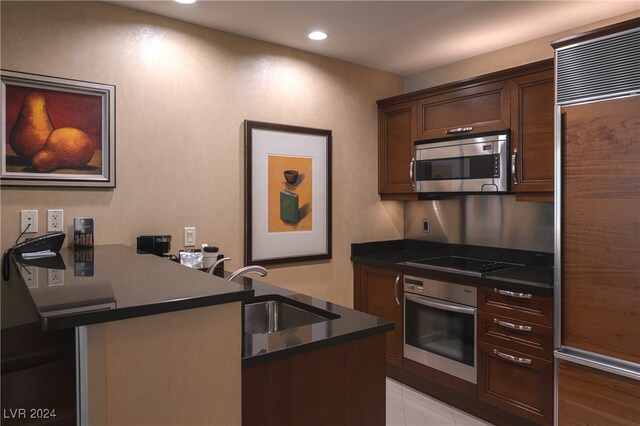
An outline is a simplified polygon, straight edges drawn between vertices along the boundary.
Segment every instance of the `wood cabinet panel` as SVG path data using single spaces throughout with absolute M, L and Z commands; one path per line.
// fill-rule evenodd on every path
M 510 349 L 482 342 L 479 342 L 478 359 L 479 376 L 478 381 L 478 398 L 493 405 L 516 414 L 540 424 L 553 424 L 553 362 L 535 357 Z M 514 356 L 514 360 L 504 359 Z
M 479 287 L 479 292 L 478 309 L 483 312 L 491 314 L 503 316 L 553 327 L 553 300 L 552 295 L 530 293 L 526 291 L 510 288 L 484 287 Z M 513 296 L 509 296 L 508 293 L 513 293 Z
M 640 382 L 589 368 L 561 360 L 558 366 L 558 424 L 562 426 L 573 425 L 626 425 L 631 426 L 640 424 Z
M 510 121 L 510 86 L 508 80 L 473 86 L 417 100 L 417 128 L 416 135 L 418 139 L 431 139 L 451 136 L 457 134 L 471 134 L 508 129 Z M 467 131 L 461 132 L 454 131 L 459 128 L 471 128 Z
M 409 175 L 410 164 L 413 154 L 415 107 L 415 102 L 406 102 L 399 104 L 380 108 L 378 114 L 378 150 L 379 154 L 378 185 L 378 191 L 381 195 L 387 195 L 392 198 L 403 199 L 417 199 Z
M 478 314 L 478 339 L 488 343 L 505 347 L 546 359 L 551 359 L 553 356 L 553 327 L 541 325 L 531 322 L 514 319 L 507 317 L 480 312 Z
M 562 114 L 563 140 L 562 161 L 563 165 L 562 218 L 562 344 L 633 362 L 640 363 L 640 336 L 636 322 L 629 318 L 640 318 L 640 198 L 640 132 L 640 95 L 615 100 L 565 107 Z
M 386 333 L 386 348 L 387 362 L 397 365 L 402 367 L 403 349 L 403 307 L 402 274 L 396 271 L 354 264 L 354 282 L 356 287 L 354 291 L 354 308 L 395 322 L 394 330 Z
M 542 192 L 552 193 L 554 189 L 554 84 L 553 69 L 520 77 L 513 79 L 511 125 L 511 149 L 516 168 L 511 180 L 513 192 L 519 193 Z
M 243 369 L 242 374 L 242 425 L 275 425 L 385 425 L 385 362 L 383 354 L 384 338 L 379 334 L 358 340 L 305 353 Z

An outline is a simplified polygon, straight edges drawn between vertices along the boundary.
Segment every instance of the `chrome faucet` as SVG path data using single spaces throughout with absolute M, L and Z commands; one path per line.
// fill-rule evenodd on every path
M 232 259 L 229 257 L 224 257 L 219 259 L 215 262 L 213 264 L 207 271 L 207 273 L 212 274 L 213 276 L 215 268 L 221 263 Z
M 257 265 L 251 265 L 240 268 L 232 273 L 227 278 L 227 280 L 231 281 L 238 276 L 242 276 L 246 274 L 253 273 L 258 274 L 262 277 L 266 276 L 268 272 L 264 267 Z

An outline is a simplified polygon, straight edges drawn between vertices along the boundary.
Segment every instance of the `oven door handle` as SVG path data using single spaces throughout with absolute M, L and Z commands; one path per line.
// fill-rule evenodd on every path
M 466 314 L 474 315 L 477 309 L 472 307 L 467 307 L 452 305 L 445 303 L 438 302 L 430 298 L 422 296 L 416 296 L 409 294 L 405 294 L 405 298 L 411 301 L 419 304 L 437 309 Z

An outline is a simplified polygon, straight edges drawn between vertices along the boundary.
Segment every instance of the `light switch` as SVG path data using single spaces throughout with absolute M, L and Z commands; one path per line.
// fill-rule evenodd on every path
M 194 227 L 184 227 L 184 245 L 185 247 L 194 246 L 196 245 L 196 228 Z

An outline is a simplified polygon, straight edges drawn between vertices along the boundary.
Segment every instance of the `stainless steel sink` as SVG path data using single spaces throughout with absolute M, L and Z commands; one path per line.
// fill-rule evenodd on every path
M 327 321 L 340 317 L 333 313 L 316 308 L 317 313 L 305 308 L 301 306 L 295 306 L 282 300 L 273 299 L 259 302 L 246 304 L 244 307 L 244 332 L 252 334 L 269 333 L 298 327 Z

